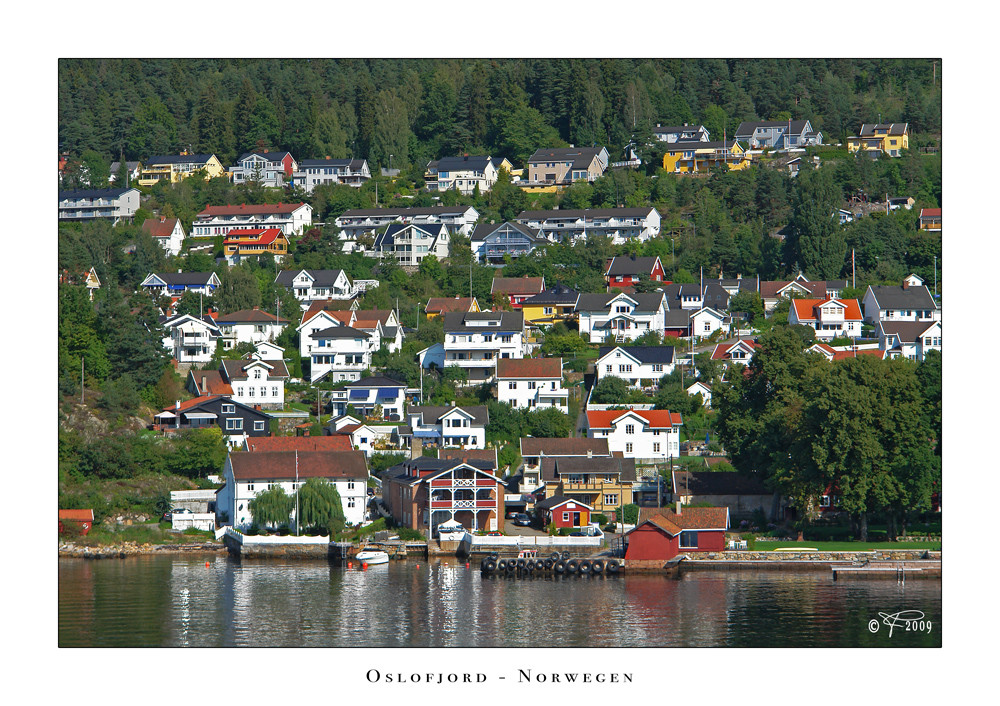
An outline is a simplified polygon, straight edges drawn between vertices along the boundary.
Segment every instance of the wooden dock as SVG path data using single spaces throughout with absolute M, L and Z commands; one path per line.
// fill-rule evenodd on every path
M 904 583 L 907 579 L 940 578 L 942 574 L 940 561 L 916 561 L 912 562 L 873 562 L 859 565 L 843 566 L 832 566 L 832 572 L 833 580 L 895 580 L 900 583 Z

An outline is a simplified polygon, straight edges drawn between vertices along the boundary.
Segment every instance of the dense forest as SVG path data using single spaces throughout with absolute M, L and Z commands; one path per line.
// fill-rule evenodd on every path
M 743 120 L 809 119 L 829 142 L 841 142 L 864 122 L 908 122 L 917 146 L 941 130 L 941 62 L 930 59 L 691 59 L 509 59 L 495 60 L 427 59 L 319 60 L 219 59 L 84 59 L 59 62 L 59 140 L 62 150 L 75 154 L 91 149 L 112 158 L 140 159 L 188 148 L 199 153 L 215 153 L 226 166 L 240 153 L 262 146 L 289 150 L 298 159 L 327 156 L 365 158 L 375 167 L 414 165 L 422 169 L 428 160 L 463 152 L 505 156 L 518 167 L 539 146 L 600 144 L 616 155 L 631 139 L 642 145 L 654 124 L 703 123 L 715 139 L 732 134 Z

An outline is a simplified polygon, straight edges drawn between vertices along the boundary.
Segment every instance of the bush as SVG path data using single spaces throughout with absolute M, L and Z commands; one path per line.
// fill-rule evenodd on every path
M 609 518 L 603 514 L 598 513 L 591 516 L 591 522 L 596 523 L 602 526 L 609 524 Z
M 558 529 L 558 536 L 567 536 L 571 534 L 575 530 L 572 528 L 568 528 L 564 527 Z
M 406 541 L 421 541 L 427 539 L 422 533 L 417 530 L 409 528 L 402 527 L 397 530 L 397 533 L 400 539 Z

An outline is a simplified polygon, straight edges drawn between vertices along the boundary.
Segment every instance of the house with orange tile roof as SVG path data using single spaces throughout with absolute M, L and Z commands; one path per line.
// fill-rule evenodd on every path
M 661 462 L 679 456 L 679 437 L 683 421 L 680 414 L 664 410 L 627 408 L 614 410 L 587 410 L 585 417 L 585 429 L 588 437 L 606 439 L 611 453 L 620 452 L 624 457 L 649 462 Z
M 826 343 L 816 343 L 805 351 L 821 354 L 829 361 L 841 360 L 848 358 L 870 355 L 880 358 L 885 358 L 884 350 L 880 350 L 877 344 L 869 344 L 842 346 L 833 347 Z
M 938 208 L 924 208 L 920 210 L 919 219 L 919 229 L 925 231 L 940 232 L 942 229 L 942 209 Z
M 480 307 L 475 297 L 459 297 L 433 297 L 429 299 L 425 309 L 425 313 L 429 320 L 448 312 L 481 312 Z
M 642 522 L 624 536 L 626 548 L 625 557 L 626 561 L 667 561 L 679 555 L 694 552 L 720 552 L 725 550 L 725 533 L 729 526 L 729 510 L 724 507 L 683 507 L 679 501 L 675 512 L 663 507 Z
M 249 257 L 258 258 L 263 255 L 270 255 L 279 263 L 288 253 L 288 240 L 280 228 L 274 227 L 268 228 L 253 228 L 231 229 L 226 236 L 223 242 L 223 252 L 225 257 L 230 265 L 236 265 Z
M 496 380 L 497 384 L 497 397 L 499 402 L 511 405 L 516 408 L 533 409 L 552 407 L 568 413 L 568 390 L 564 389 L 562 383 L 562 358 L 507 358 L 497 360 Z
M 732 343 L 723 343 L 717 344 L 712 353 L 711 359 L 723 361 L 723 366 L 728 367 L 729 363 L 733 362 L 743 364 L 748 364 L 759 344 L 747 339 L 740 339 Z
M 151 236 L 165 251 L 168 256 L 175 256 L 179 255 L 185 236 L 184 230 L 179 218 L 168 218 L 161 216 L 157 218 L 146 219 L 142 225 L 142 230 Z
M 792 299 L 787 321 L 791 325 L 804 325 L 814 329 L 817 340 L 830 340 L 841 337 L 852 338 L 860 337 L 863 318 L 860 303 L 855 299 Z

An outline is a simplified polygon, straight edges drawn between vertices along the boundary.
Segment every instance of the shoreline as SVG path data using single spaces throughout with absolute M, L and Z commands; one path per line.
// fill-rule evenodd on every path
M 228 551 L 223 543 L 206 542 L 179 544 L 141 544 L 134 542 L 124 542 L 108 545 L 79 545 L 71 543 L 60 543 L 58 547 L 58 558 L 102 559 L 125 558 L 135 556 L 159 555 L 168 554 L 215 554 Z

